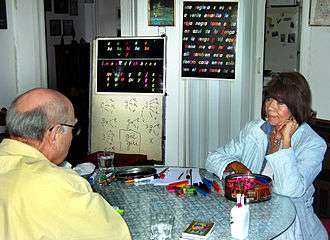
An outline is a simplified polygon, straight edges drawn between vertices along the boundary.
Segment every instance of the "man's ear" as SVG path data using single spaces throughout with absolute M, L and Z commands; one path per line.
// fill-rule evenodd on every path
M 61 127 L 62 126 L 56 125 L 58 126 L 54 126 L 51 130 L 50 128 L 45 135 L 46 140 L 50 146 L 55 144 L 56 141 L 58 137 L 58 133 L 59 134 L 63 131 Z

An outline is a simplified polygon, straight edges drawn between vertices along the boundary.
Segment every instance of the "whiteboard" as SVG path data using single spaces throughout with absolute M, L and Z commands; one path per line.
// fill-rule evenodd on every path
M 165 40 L 158 37 L 142 37 L 140 38 L 99 38 L 94 41 L 93 54 L 93 77 L 91 87 L 91 95 L 90 116 L 91 120 L 90 129 L 90 152 L 103 151 L 109 151 L 117 153 L 132 154 L 146 154 L 148 160 L 160 161 L 164 161 L 164 125 L 165 119 L 164 114 L 164 104 L 165 98 L 163 90 L 159 93 L 151 91 L 133 92 L 129 91 L 125 92 L 114 92 L 112 88 L 107 91 L 101 92 L 97 91 L 97 86 L 99 73 L 98 62 L 104 51 L 98 51 L 98 43 L 103 42 L 129 43 L 133 39 L 135 43 L 144 42 L 154 43 L 154 39 L 158 45 L 160 40 L 163 45 Z M 165 87 L 165 76 L 164 71 L 165 67 L 162 67 L 161 82 Z M 130 81 L 123 82 L 127 85 L 125 89 L 130 89 Z M 106 51 L 107 56 L 114 53 Z M 138 67 L 142 70 L 145 66 Z M 151 52 L 152 47 L 148 48 Z M 132 53 L 133 54 L 140 54 L 144 53 Z
M 91 152 L 105 150 L 120 153 L 146 154 L 149 160 L 162 161 L 163 153 L 162 154 L 163 126 L 163 95 L 150 95 L 110 94 L 94 94 L 92 101 L 91 144 Z

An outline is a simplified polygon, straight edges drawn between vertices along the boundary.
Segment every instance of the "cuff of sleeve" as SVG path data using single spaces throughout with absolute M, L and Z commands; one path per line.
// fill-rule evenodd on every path
M 276 152 L 265 156 L 266 160 L 270 162 L 271 163 L 276 161 L 276 162 L 280 164 L 284 164 L 288 163 L 290 159 L 294 159 L 293 156 L 294 156 L 294 152 L 291 146 L 290 148 L 284 149 L 280 149 L 280 150 Z

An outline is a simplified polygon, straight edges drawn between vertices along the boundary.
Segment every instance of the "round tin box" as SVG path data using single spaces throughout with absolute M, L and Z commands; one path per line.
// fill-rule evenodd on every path
M 272 179 L 267 176 L 259 174 L 230 174 L 225 179 L 225 195 L 228 199 L 236 201 L 236 194 L 244 194 L 246 198 L 247 202 L 259 202 L 268 200 L 271 198 L 272 188 Z

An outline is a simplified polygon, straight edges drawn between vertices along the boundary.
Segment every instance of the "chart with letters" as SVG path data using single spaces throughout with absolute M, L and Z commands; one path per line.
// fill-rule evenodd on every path
M 161 37 L 151 38 L 105 38 L 97 39 L 96 45 L 97 49 L 97 89 L 96 87 L 97 92 L 126 92 L 149 93 L 163 93 L 165 89 L 164 86 L 164 63 L 165 39 Z
M 214 78 L 223 79 L 235 79 L 236 52 L 237 20 L 238 2 L 200 1 L 184 1 L 183 8 L 182 58 L 182 77 Z

